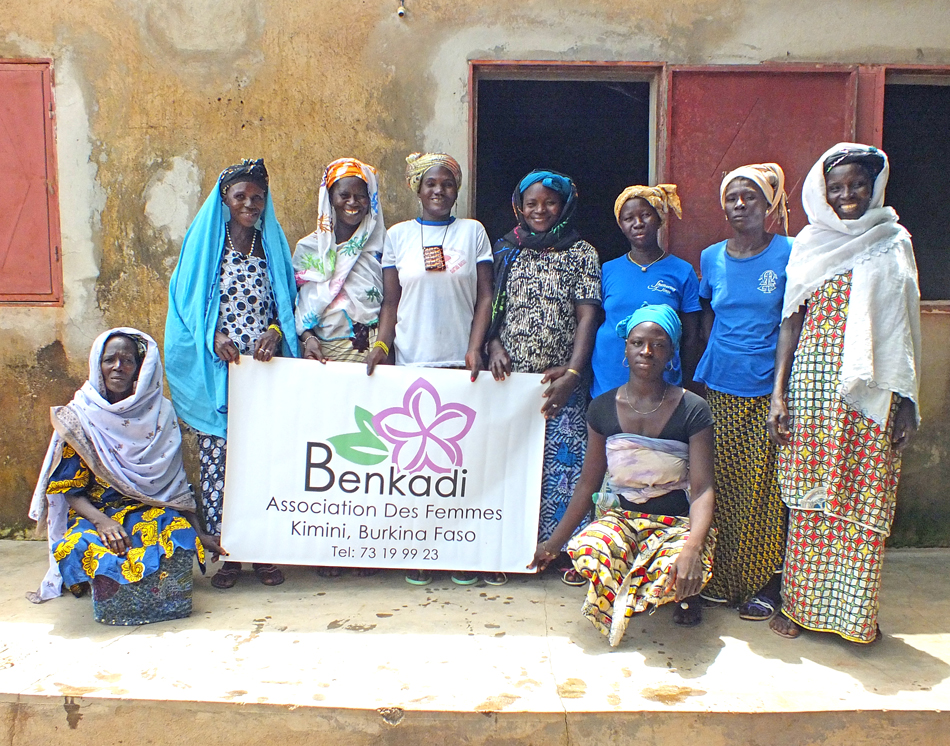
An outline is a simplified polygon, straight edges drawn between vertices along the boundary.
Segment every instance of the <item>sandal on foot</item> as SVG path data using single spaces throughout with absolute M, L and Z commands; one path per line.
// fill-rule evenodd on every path
M 378 574 L 381 570 L 378 568 L 357 568 L 353 571 L 356 577 L 365 578 L 374 576 Z
M 578 587 L 586 585 L 588 581 L 585 577 L 574 568 L 570 567 L 563 572 L 561 579 L 564 584 L 574 587 Z
M 211 584 L 214 588 L 221 589 L 229 589 L 235 586 L 242 572 L 241 563 L 233 562 L 225 562 L 222 566 L 211 579 Z
M 490 572 L 484 574 L 483 579 L 486 584 L 492 586 L 500 586 L 505 585 L 508 581 L 507 575 L 503 572 Z
M 431 583 L 433 579 L 431 573 L 427 570 L 409 570 L 405 577 L 406 582 L 412 585 L 419 586 L 425 586 Z
M 801 633 L 801 629 L 798 624 L 780 612 L 779 614 L 773 617 L 769 624 L 769 628 L 776 634 L 786 639 L 797 639 Z
M 740 605 L 738 610 L 740 619 L 752 621 L 765 621 L 771 618 L 776 612 L 776 604 L 766 596 L 757 595 L 745 603 Z
M 252 566 L 258 579 L 264 586 L 276 586 L 282 584 L 285 579 L 281 570 L 275 564 L 260 564 L 256 563 Z
M 339 578 L 342 574 L 342 568 L 338 567 L 319 567 L 316 569 L 318 576 L 325 578 Z
M 476 584 L 479 579 L 477 573 L 464 571 L 455 571 L 449 576 L 453 583 L 462 586 L 467 586 Z
M 699 625 L 702 620 L 702 607 L 697 597 L 677 602 L 673 612 L 673 623 L 678 626 L 685 627 L 693 627 Z

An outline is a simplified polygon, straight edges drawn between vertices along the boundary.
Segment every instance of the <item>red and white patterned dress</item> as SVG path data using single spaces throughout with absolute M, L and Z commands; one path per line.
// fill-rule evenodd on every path
M 791 421 L 791 443 L 779 452 L 779 476 L 783 499 L 790 509 L 788 543 L 783 575 L 783 612 L 796 623 L 810 630 L 833 632 L 851 641 L 872 642 L 875 638 L 884 544 L 893 520 L 901 456 L 890 447 L 896 396 L 892 401 L 891 415 L 885 429 L 847 405 L 838 394 L 839 378 L 851 287 L 851 271 L 827 280 L 810 298 L 789 382 L 788 402 Z

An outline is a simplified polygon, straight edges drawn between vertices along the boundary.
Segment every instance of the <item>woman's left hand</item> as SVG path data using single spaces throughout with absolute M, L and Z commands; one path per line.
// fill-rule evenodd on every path
M 467 351 L 465 358 L 466 369 L 470 372 L 470 379 L 473 383 L 477 379 L 479 372 L 484 369 L 483 358 L 480 350 L 476 349 Z
M 205 550 L 211 554 L 211 561 L 216 562 L 222 556 L 229 556 L 220 544 L 220 536 L 214 536 L 203 533 L 199 533 L 198 538 Z
M 541 412 L 547 420 L 558 415 L 564 407 L 575 389 L 578 378 L 575 374 L 568 372 L 568 366 L 560 366 L 546 370 L 541 381 L 542 384 L 549 383 L 548 387 L 542 395 L 546 400 L 542 407 Z
M 696 595 L 702 590 L 702 577 L 703 569 L 700 550 L 685 546 L 680 552 L 674 563 L 667 585 L 667 590 L 675 587 L 675 601 L 678 602 Z
M 894 428 L 892 436 L 892 448 L 898 452 L 902 452 L 907 445 L 912 436 L 916 433 L 917 427 L 915 406 L 912 400 L 903 398 L 898 406 L 894 420 Z
M 274 356 L 281 341 L 281 336 L 275 329 L 268 329 L 258 339 L 256 343 L 253 358 L 257 360 L 265 362 L 270 361 Z

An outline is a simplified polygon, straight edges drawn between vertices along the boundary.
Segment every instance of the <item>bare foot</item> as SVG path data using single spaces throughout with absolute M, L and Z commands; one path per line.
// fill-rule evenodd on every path
M 776 634 L 787 639 L 796 639 L 801 634 L 801 627 L 796 623 L 780 612 L 772 618 L 769 623 L 770 629 Z

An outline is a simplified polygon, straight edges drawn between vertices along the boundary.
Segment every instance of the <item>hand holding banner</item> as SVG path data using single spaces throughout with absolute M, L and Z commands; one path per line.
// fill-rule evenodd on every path
M 501 383 L 484 373 L 473 383 L 464 370 L 379 366 L 370 378 L 358 364 L 279 359 L 264 363 L 246 357 L 230 368 L 228 446 L 222 542 L 233 560 L 284 564 L 522 572 L 533 556 L 536 543 L 545 424 L 540 412 L 542 388 L 539 375 L 514 374 Z

